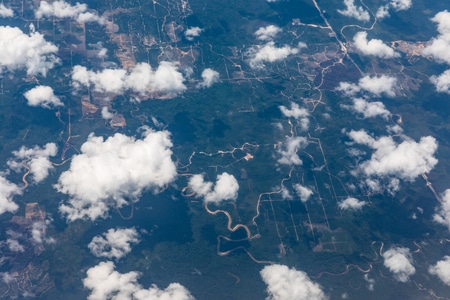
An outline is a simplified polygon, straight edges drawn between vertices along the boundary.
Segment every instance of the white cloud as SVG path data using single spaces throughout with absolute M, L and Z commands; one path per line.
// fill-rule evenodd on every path
M 92 133 L 81 147 L 81 153 L 73 157 L 69 170 L 62 173 L 55 187 L 59 192 L 69 195 L 68 205 L 62 204 L 59 209 L 71 221 L 82 218 L 87 218 L 94 220 L 100 217 L 107 217 L 109 207 L 121 207 L 131 201 L 136 201 L 144 190 L 150 189 L 156 192 L 174 180 L 176 176 L 176 168 L 172 158 L 170 134 L 166 131 L 153 131 L 149 129 L 145 132 L 146 136 L 142 139 L 137 139 L 118 133 L 105 140 L 101 137 L 96 137 Z
M 348 197 L 343 201 L 338 203 L 338 207 L 343 210 L 361 210 L 364 205 L 368 204 L 364 201 L 360 201 L 357 199 L 352 197 Z
M 52 106 L 64 106 L 64 105 L 57 96 L 55 96 L 52 88 L 48 86 L 44 86 L 40 85 L 24 93 L 24 96 L 27 100 L 29 106 L 41 106 L 45 108 L 49 108 Z
M 18 208 L 18 204 L 14 203 L 12 199 L 14 195 L 20 195 L 22 194 L 22 190 L 16 185 L 15 184 L 10 182 L 2 176 L 0 176 L 0 215 L 6 212 L 8 212 L 15 213 Z
M 382 19 L 390 16 L 389 9 L 390 8 L 389 5 L 383 5 L 385 6 L 380 6 L 376 13 L 376 18 L 378 19 Z
M 436 61 L 440 62 L 444 62 L 450 65 L 450 51 L 447 50 L 450 48 L 450 12 L 446 10 L 438 13 L 430 20 L 438 24 L 438 29 L 439 35 L 435 38 L 433 38 L 423 50 L 422 53 L 425 55 L 429 55 L 433 56 Z
M 445 70 L 441 75 L 437 76 L 432 76 L 430 77 L 430 81 L 435 85 L 436 89 L 436 91 L 445 93 L 450 94 L 450 70 Z
M 171 283 L 166 289 L 162 290 L 153 284 L 149 289 L 144 289 L 137 281 L 141 273 L 133 271 L 122 274 L 115 270 L 115 266 L 113 262 L 110 261 L 106 262 L 101 262 L 96 266 L 91 268 L 86 272 L 87 277 L 83 279 L 83 286 L 91 291 L 87 300 L 125 300 L 129 299 L 144 300 L 193 300 L 194 298 L 186 288 L 177 283 Z
M 389 3 L 379 8 L 375 16 L 379 19 L 390 16 L 389 10 L 392 8 L 395 11 L 399 11 L 408 10 L 412 5 L 412 0 L 391 0 Z
M 264 68 L 264 63 L 267 62 L 271 63 L 283 60 L 290 56 L 298 53 L 300 49 L 305 47 L 305 44 L 301 43 L 295 48 L 285 45 L 282 47 L 276 47 L 274 41 L 270 41 L 263 45 L 257 45 L 250 48 L 247 54 L 250 56 L 249 63 L 251 68 L 256 69 L 260 69 Z
M 371 189 L 375 191 L 378 184 L 378 179 L 388 179 L 390 187 L 389 188 L 394 191 L 398 189 L 399 179 L 405 180 L 410 182 L 414 181 L 416 177 L 424 173 L 427 173 L 432 170 L 438 161 L 434 156 L 438 146 L 435 138 L 430 136 L 422 137 L 418 143 L 411 139 L 405 136 L 401 136 L 402 141 L 398 143 L 390 136 L 383 136 L 377 139 L 373 138 L 365 130 L 353 131 L 347 134 L 352 140 L 358 144 L 365 145 L 375 150 L 370 159 L 362 162 L 354 172 L 354 175 L 363 174 L 366 178 L 366 183 Z
M 438 276 L 441 281 L 445 284 L 449 286 L 450 286 L 450 256 L 444 256 L 443 260 L 438 261 L 435 266 L 430 266 L 428 270 L 430 274 Z
M 185 36 L 187 40 L 192 41 L 195 39 L 193 38 L 200 36 L 200 33 L 203 32 L 203 29 L 199 27 L 189 27 L 185 32 Z
M 354 2 L 356 2 L 353 0 L 344 0 L 344 4 L 347 8 L 344 10 L 337 10 L 338 12 L 339 13 L 345 16 L 349 17 L 354 18 L 360 21 L 369 21 L 370 17 L 369 13 L 360 6 L 356 6 Z
M 93 254 L 98 257 L 105 257 L 110 259 L 114 258 L 119 259 L 123 257 L 131 251 L 131 245 L 136 244 L 140 242 L 138 233 L 135 228 L 129 228 L 125 229 L 110 229 L 102 235 L 96 235 L 88 245 L 88 247 Z
M 6 242 L 7 248 L 8 246 L 9 251 L 14 252 L 24 252 L 25 250 L 23 246 L 16 240 L 12 239 L 7 239 Z
M 450 231 L 450 189 L 448 189 L 442 194 L 441 199 L 441 201 L 440 206 L 436 213 L 433 217 L 434 220 L 439 223 L 446 226 Z
M 6 7 L 3 3 L 0 3 L 0 17 L 5 18 L 13 17 L 14 15 L 14 11 L 10 8 Z
M 384 262 L 384 266 L 392 272 L 395 279 L 401 282 L 407 282 L 411 275 L 415 274 L 415 269 L 413 265 L 413 260 L 409 249 L 402 247 L 394 247 L 383 253 Z
M 220 77 L 218 72 L 212 69 L 208 68 L 207 68 L 205 69 L 204 69 L 201 75 L 203 81 L 198 84 L 197 87 L 200 88 L 208 88 L 214 84 L 215 83 L 219 81 Z
M 297 270 L 294 268 L 291 269 L 284 265 L 275 264 L 264 267 L 260 272 L 260 274 L 267 287 L 267 292 L 269 296 L 265 299 L 272 300 L 323 300 L 328 298 L 321 289 L 320 285 L 312 281 L 305 272 Z
M 386 75 L 376 76 L 372 76 L 367 75 L 359 79 L 358 84 L 354 84 L 346 82 L 340 82 L 340 83 L 336 90 L 343 92 L 347 96 L 353 96 L 359 93 L 364 92 L 368 92 L 375 96 L 379 97 L 383 95 L 390 97 L 395 97 L 395 89 L 397 81 L 396 77 L 391 77 Z
M 352 98 L 353 105 L 340 105 L 344 108 L 350 110 L 363 116 L 363 118 L 369 118 L 373 117 L 380 116 L 387 121 L 391 114 L 385 107 L 383 103 L 378 101 L 374 102 L 370 102 L 362 98 Z
M 116 94 L 120 94 L 128 90 L 144 95 L 151 96 L 157 94 L 165 94 L 163 96 L 173 96 L 186 90 L 186 86 L 183 83 L 184 79 L 182 75 L 174 64 L 170 62 L 162 61 L 156 70 L 153 70 L 149 64 L 145 63 L 139 63 L 129 72 L 122 69 L 105 69 L 99 72 L 87 70 L 86 67 L 77 65 L 72 69 L 72 83 L 75 88 L 88 87 L 93 86 L 94 91 L 103 92 L 108 92 Z
M 227 200 L 236 200 L 238 195 L 239 186 L 237 181 L 234 176 L 225 172 L 217 176 L 216 182 L 213 188 L 213 183 L 204 181 L 203 175 L 197 174 L 191 177 L 188 183 L 188 187 L 194 192 L 196 193 L 196 197 L 203 197 L 206 204 L 212 202 L 216 204 L 220 204 L 220 202 Z
M 308 110 L 304 108 L 300 108 L 298 104 L 291 102 L 291 109 L 289 109 L 284 106 L 279 106 L 279 108 L 283 115 L 289 118 L 293 117 L 294 118 L 300 121 L 300 125 L 302 130 L 306 131 L 309 127 L 309 114 Z
M 302 161 L 297 154 L 298 150 L 303 149 L 308 145 L 307 139 L 303 137 L 287 137 L 283 145 L 277 152 L 282 156 L 278 159 L 278 163 L 282 164 L 291 165 L 302 165 Z
M 293 186 L 297 194 L 302 202 L 307 202 L 313 194 L 313 192 L 310 188 L 303 186 L 299 184 L 296 184 Z
M 395 11 L 408 10 L 412 5 L 412 0 L 391 0 L 389 4 Z
M 114 116 L 115 115 L 111 112 L 109 110 L 107 106 L 103 106 L 105 107 L 102 107 L 101 114 L 103 119 L 108 120 L 113 118 Z
M 24 163 L 30 169 L 30 173 L 35 183 L 38 183 L 44 180 L 49 175 L 49 170 L 53 168 L 53 166 L 49 158 L 54 157 L 57 153 L 57 147 L 55 143 L 47 143 L 43 148 L 36 146 L 33 148 L 27 148 L 23 146 L 18 150 L 12 152 L 16 159 L 10 159 L 7 163 L 10 168 L 17 172 L 21 171 L 24 167 Z
M 45 77 L 49 69 L 53 68 L 55 64 L 59 62 L 59 59 L 54 54 L 59 50 L 55 45 L 45 40 L 43 35 L 37 32 L 28 34 L 23 33 L 18 27 L 0 26 L 0 67 L 8 69 L 10 71 L 25 68 L 28 75 L 34 75 L 41 74 Z
M 39 8 L 35 11 L 35 15 L 37 19 L 48 17 L 65 18 L 69 18 L 74 20 L 80 23 L 89 22 L 97 22 L 103 25 L 104 19 L 96 14 L 98 13 L 88 12 L 88 8 L 86 4 L 81 4 L 77 2 L 74 6 L 62 0 L 49 3 L 45 1 L 40 1 Z
M 380 58 L 384 58 L 386 59 L 398 57 L 401 55 L 396 52 L 392 48 L 387 45 L 380 39 L 375 39 L 367 40 L 367 32 L 362 31 L 355 34 L 353 38 L 353 44 L 360 53 L 364 55 L 373 56 Z
M 276 35 L 282 31 L 283 30 L 279 27 L 274 25 L 269 25 L 265 27 L 261 27 L 254 33 L 256 37 L 258 40 L 267 41 L 273 40 L 276 36 Z

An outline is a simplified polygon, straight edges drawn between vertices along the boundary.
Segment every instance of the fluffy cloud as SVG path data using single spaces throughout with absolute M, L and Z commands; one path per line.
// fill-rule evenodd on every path
M 69 18 L 74 20 L 80 23 L 89 22 L 97 22 L 101 24 L 104 22 L 103 18 L 92 12 L 87 12 L 88 8 L 86 4 L 81 4 L 77 2 L 74 6 L 62 0 L 49 3 L 45 1 L 41 1 L 39 7 L 35 12 L 35 15 L 37 19 L 48 17 L 65 18 Z
M 445 284 L 449 286 L 450 286 L 450 256 L 444 256 L 443 260 L 438 261 L 435 266 L 430 266 L 428 270 L 430 274 L 438 276 L 441 281 Z
M 100 264 L 87 270 L 87 277 L 83 281 L 84 287 L 91 291 L 88 300 L 108 300 L 106 299 L 119 300 L 133 299 L 140 300 L 193 300 L 194 298 L 186 288 L 177 283 L 171 283 L 166 289 L 162 290 L 153 284 L 149 289 L 144 289 L 137 281 L 140 275 L 138 272 L 133 271 L 123 274 L 115 270 L 115 266 L 112 261 L 98 263 Z
M 62 173 L 55 187 L 58 191 L 70 196 L 68 205 L 62 204 L 59 210 L 71 221 L 82 218 L 88 218 L 92 220 L 107 216 L 109 207 L 121 207 L 128 204 L 127 200 L 136 201 L 144 190 L 150 189 L 155 192 L 174 180 L 176 173 L 176 168 L 172 158 L 170 134 L 166 131 L 153 131 L 149 129 L 145 132 L 146 136 L 142 139 L 137 139 L 118 133 L 106 139 L 91 134 L 81 148 L 81 153 L 73 157 L 69 170 Z
M 200 36 L 200 33 L 204 30 L 199 27 L 189 27 L 185 32 L 185 36 L 187 40 L 192 41 L 195 39 L 193 38 Z
M 340 105 L 344 108 L 352 111 L 363 116 L 363 118 L 369 118 L 373 117 L 380 116 L 387 121 L 391 114 L 385 107 L 383 103 L 378 101 L 374 102 L 369 102 L 362 98 L 352 98 L 353 105 Z
M 398 11 L 407 10 L 412 6 L 412 0 L 391 0 L 389 3 L 379 8 L 375 16 L 379 19 L 390 16 L 389 10 L 392 8 L 394 11 Z
M 108 92 L 116 94 L 120 94 L 128 90 L 144 95 L 154 95 L 155 93 L 164 94 L 164 96 L 173 96 L 184 91 L 186 87 L 183 83 L 184 79 L 182 75 L 174 64 L 170 62 L 162 61 L 156 70 L 153 70 L 149 64 L 145 63 L 139 63 L 129 72 L 122 69 L 105 69 L 99 72 L 87 70 L 86 67 L 77 65 L 72 69 L 72 83 L 75 88 L 88 87 L 93 86 L 94 91 L 103 92 Z
M 247 53 L 250 57 L 249 62 L 251 68 L 256 69 L 260 69 L 264 68 L 264 63 L 267 62 L 271 63 L 283 60 L 287 58 L 288 56 L 297 54 L 301 48 L 305 48 L 305 44 L 299 43 L 298 47 L 294 48 L 287 45 L 280 47 L 276 47 L 274 41 L 270 41 L 265 44 L 253 46 Z
M 273 40 L 276 36 L 276 35 L 282 31 L 283 30 L 279 27 L 274 25 L 269 25 L 265 27 L 261 27 L 254 33 L 256 37 L 258 40 L 267 41 Z
M 267 286 L 267 293 L 270 295 L 265 299 L 272 300 L 322 300 L 327 299 L 327 297 L 322 290 L 319 284 L 312 281 L 305 272 L 296 270 L 295 268 L 290 269 L 284 265 L 275 264 L 264 267 L 260 272 L 261 277 Z
M 238 195 L 239 186 L 237 181 L 234 176 L 225 172 L 217 176 L 218 177 L 213 188 L 213 183 L 204 181 L 203 175 L 197 174 L 191 177 L 188 183 L 188 187 L 194 192 L 195 192 L 197 197 L 203 197 L 206 204 L 212 202 L 218 204 L 223 201 L 228 200 L 236 200 Z
M 391 77 L 386 75 L 376 76 L 372 76 L 367 75 L 359 79 L 358 84 L 354 84 L 346 82 L 340 82 L 340 85 L 335 89 L 342 92 L 348 96 L 353 96 L 359 93 L 368 92 L 373 95 L 379 97 L 383 95 L 390 97 L 395 97 L 395 88 L 397 81 L 396 77 Z
M 129 228 L 127 229 L 110 229 L 105 233 L 101 236 L 95 236 L 89 244 L 88 247 L 95 256 L 100 257 L 105 257 L 110 259 L 114 258 L 119 259 L 123 257 L 131 251 L 131 245 L 139 243 L 139 236 L 135 228 Z
M 307 202 L 313 194 L 313 192 L 310 188 L 303 186 L 299 184 L 295 184 L 293 187 L 302 202 Z
M 16 159 L 10 159 L 7 163 L 10 168 L 17 172 L 21 171 L 24 167 L 24 163 L 29 169 L 34 182 L 38 183 L 44 180 L 49 175 L 49 170 L 53 168 L 53 166 L 49 159 L 50 157 L 54 157 L 57 153 L 57 147 L 55 143 L 47 143 L 43 148 L 36 146 L 33 148 L 27 148 L 23 146 L 18 150 L 12 152 Z
M 370 19 L 369 13 L 360 6 L 356 6 L 354 2 L 354 0 L 344 0 L 344 4 L 347 8 L 344 10 L 337 10 L 338 12 L 339 13 L 345 16 L 349 17 L 354 18 L 360 21 L 369 21 Z
M 402 141 L 398 143 L 390 136 L 383 136 L 377 139 L 373 138 L 363 130 L 358 131 L 352 131 L 348 134 L 351 139 L 358 144 L 365 145 L 375 150 L 370 159 L 360 163 L 353 175 L 362 174 L 366 177 L 366 183 L 373 191 L 377 191 L 378 186 L 377 182 L 377 178 L 383 178 L 390 181 L 390 190 L 395 191 L 398 189 L 398 179 L 413 182 L 418 175 L 431 171 L 438 162 L 434 155 L 438 146 L 436 140 L 430 136 L 422 137 L 418 143 L 411 139 L 405 136 L 401 136 Z
M 450 51 L 447 50 L 450 48 L 450 13 L 446 10 L 436 14 L 431 20 L 438 24 L 437 31 L 438 29 L 439 34 L 436 38 L 432 39 L 430 43 L 423 49 L 422 53 L 425 55 L 429 55 L 433 56 L 436 61 L 440 62 L 444 62 L 450 65 Z
M 205 69 L 204 69 L 201 75 L 201 76 L 203 80 L 196 86 L 199 88 L 208 88 L 214 84 L 214 83 L 218 82 L 220 77 L 218 72 L 212 69 L 208 68 L 207 68 Z
M 396 52 L 390 47 L 381 41 L 383 40 L 377 39 L 367 40 L 367 32 L 362 31 L 355 34 L 353 38 L 353 45 L 357 48 L 358 52 L 364 55 L 373 56 L 380 58 L 384 58 L 386 59 L 398 57 L 401 55 Z
M 11 71 L 24 68 L 26 69 L 28 75 L 34 75 L 41 74 L 46 76 L 48 70 L 54 67 L 55 64 L 59 62 L 59 59 L 54 55 L 59 49 L 53 44 L 45 40 L 42 34 L 35 32 L 28 35 L 23 33 L 18 27 L 0 26 L 0 68 L 5 68 Z
M 289 109 L 284 106 L 279 106 L 279 108 L 283 115 L 289 118 L 293 118 L 298 119 L 300 123 L 301 129 L 305 131 L 308 130 L 309 124 L 309 114 L 308 110 L 304 108 L 300 108 L 298 104 L 291 102 L 291 109 Z
M 281 148 L 277 151 L 282 157 L 278 159 L 278 163 L 282 164 L 291 165 L 302 165 L 303 163 L 297 154 L 297 151 L 306 147 L 308 143 L 307 139 L 303 137 L 287 137 Z
M 447 70 L 438 76 L 432 76 L 430 77 L 430 81 L 435 85 L 436 89 L 436 91 L 445 93 L 450 94 L 450 70 Z
M 436 213 L 433 217 L 435 221 L 441 224 L 446 226 L 450 231 L 450 189 L 447 189 L 443 194 L 441 197 L 441 203 L 439 208 Z
M 18 186 L 13 183 L 9 182 L 7 179 L 2 176 L 0 176 L 0 215 L 6 212 L 9 212 L 14 213 L 18 208 L 18 204 L 14 203 L 12 199 L 14 195 L 21 195 L 22 191 Z
M 392 272 L 395 279 L 401 282 L 407 282 L 411 275 L 415 274 L 415 269 L 410 251 L 408 248 L 400 247 L 394 247 L 383 253 L 384 262 L 384 266 Z
M 348 197 L 343 201 L 338 203 L 338 207 L 343 210 L 361 210 L 364 205 L 368 204 L 364 201 L 360 201 L 357 199 L 352 197 Z
M 48 86 L 38 86 L 24 93 L 24 97 L 28 100 L 28 105 L 33 106 L 41 106 L 45 108 L 49 108 L 52 106 L 64 106 L 64 105 L 59 98 L 55 96 L 52 88 Z
M 11 9 L 7 7 L 2 3 L 0 3 L 0 17 L 4 18 L 13 17 L 14 15 L 14 11 Z

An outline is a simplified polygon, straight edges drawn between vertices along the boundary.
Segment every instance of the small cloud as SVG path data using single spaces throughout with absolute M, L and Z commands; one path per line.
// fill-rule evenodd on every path
M 308 130 L 309 126 L 309 118 L 310 114 L 307 109 L 303 108 L 300 108 L 298 104 L 291 102 L 291 109 L 289 109 L 284 106 L 279 106 L 279 108 L 283 115 L 289 118 L 295 118 L 295 119 L 300 121 L 300 125 L 302 130 L 304 131 Z
M 14 11 L 10 8 L 6 7 L 3 3 L 0 3 L 0 17 L 5 18 L 9 18 L 14 16 Z
M 62 0 L 49 3 L 46 1 L 40 1 L 38 9 L 35 12 L 35 18 L 40 19 L 47 17 L 54 17 L 62 19 L 65 18 L 69 18 L 74 20 L 80 23 L 91 22 L 98 22 L 99 24 L 103 24 L 104 20 L 102 17 L 98 16 L 98 14 L 93 12 L 87 12 L 88 8 L 86 4 L 81 4 L 77 2 L 74 6 Z
M 155 71 L 148 63 L 139 63 L 129 72 L 123 69 L 105 69 L 99 72 L 89 71 L 86 67 L 78 65 L 73 67 L 72 72 L 72 85 L 77 89 L 84 87 L 88 88 L 91 87 L 96 91 L 101 92 L 106 92 L 116 94 L 121 94 L 128 90 L 143 95 L 151 95 L 158 93 L 173 97 L 186 90 L 183 74 L 179 72 L 177 67 L 172 62 L 162 61 Z
M 220 77 L 218 72 L 212 69 L 208 68 L 207 68 L 205 69 L 204 69 L 201 75 L 203 81 L 198 84 L 197 87 L 200 88 L 208 88 L 212 86 L 212 85 L 220 80 Z
M 360 53 L 364 55 L 387 59 L 393 58 L 400 57 L 400 54 L 390 47 L 383 42 L 382 40 L 378 39 L 367 40 L 367 32 L 362 31 L 355 34 L 353 38 L 353 44 Z
M 389 4 L 392 8 L 396 11 L 408 10 L 412 5 L 412 0 L 391 0 Z
M 347 96 L 354 96 L 359 93 L 365 92 L 369 92 L 371 95 L 379 97 L 383 95 L 390 97 L 395 97 L 395 89 L 397 82 L 396 78 L 385 75 L 377 76 L 372 76 L 367 75 L 359 79 L 358 85 L 356 84 L 345 82 L 340 82 L 340 83 L 336 90 L 343 92 Z
M 437 28 L 439 35 L 431 40 L 423 50 L 421 54 L 433 56 L 436 61 L 445 63 L 450 64 L 450 51 L 447 50 L 450 49 L 450 12 L 445 10 L 436 14 L 431 20 L 438 24 Z
M 394 278 L 398 281 L 403 282 L 407 282 L 409 279 L 409 277 L 415 274 L 415 269 L 413 265 L 412 257 L 409 249 L 402 247 L 394 247 L 383 253 L 384 263 L 383 261 L 384 266 L 390 270 L 393 274 Z
M 278 159 L 278 163 L 288 165 L 302 165 L 303 163 L 297 154 L 298 150 L 306 148 L 308 142 L 306 138 L 302 137 L 287 137 L 281 148 L 277 151 L 282 157 Z
M 202 32 L 205 30 L 199 27 L 191 27 L 187 29 L 184 34 L 185 34 L 186 39 L 190 41 L 193 41 L 195 37 L 199 37 L 201 33 Z
M 338 203 L 338 207 L 342 210 L 361 210 L 364 205 L 368 204 L 364 201 L 360 201 L 357 199 L 352 197 L 348 197 L 343 201 Z
M 53 166 L 49 158 L 54 157 L 57 153 L 57 147 L 55 143 L 47 143 L 43 148 L 36 146 L 33 148 L 27 148 L 23 146 L 18 150 L 12 152 L 16 159 L 10 159 L 7 163 L 10 168 L 16 172 L 20 172 L 25 166 L 29 169 L 34 182 L 39 183 L 45 179 L 49 175 L 49 170 L 53 168 Z
M 253 46 L 247 53 L 248 56 L 250 56 L 249 63 L 250 67 L 254 69 L 264 69 L 264 63 L 271 63 L 284 60 L 290 55 L 294 55 L 298 53 L 300 49 L 306 47 L 302 42 L 298 47 L 294 48 L 285 44 L 283 47 L 276 47 L 274 41 L 270 41 L 265 44 Z
M 0 57 L 0 69 L 6 68 L 10 71 L 14 71 L 22 68 L 26 69 L 28 75 L 36 75 L 40 74 L 46 76 L 48 70 L 53 68 L 60 60 L 54 55 L 58 52 L 58 47 L 51 43 L 46 41 L 43 35 L 37 32 L 33 32 L 29 35 L 24 33 L 17 27 L 4 26 L 0 26 L 0 47 L 2 54 Z
M 197 174 L 191 177 L 188 183 L 188 187 L 194 192 L 195 192 L 197 197 L 203 197 L 205 203 L 211 203 L 219 204 L 223 201 L 230 200 L 236 200 L 238 195 L 239 186 L 237 181 L 234 176 L 225 172 L 217 176 L 216 184 L 209 182 L 204 181 L 203 175 Z
M 64 105 L 57 96 L 55 96 L 52 88 L 48 86 L 44 86 L 40 85 L 24 93 L 24 96 L 27 100 L 29 106 L 41 106 L 48 109 L 54 106 L 64 106 Z
M 352 98 L 353 105 L 340 105 L 344 108 L 352 111 L 358 114 L 362 115 L 363 118 L 370 118 L 374 117 L 379 116 L 386 120 L 388 120 L 391 114 L 385 107 L 383 103 L 378 101 L 374 102 L 370 102 L 362 98 Z
M 135 228 L 130 228 L 126 229 L 110 229 L 106 232 L 101 235 L 96 235 L 88 245 L 88 247 L 93 254 L 98 257 L 105 257 L 110 259 L 114 258 L 119 259 L 123 257 L 131 251 L 131 245 L 136 244 L 140 242 L 138 233 Z
M 302 202 L 307 202 L 313 194 L 313 192 L 310 188 L 303 186 L 299 184 L 295 184 L 294 187 L 294 189 Z
M 0 215 L 6 213 L 4 212 L 9 212 L 13 213 L 17 211 L 18 207 L 18 206 L 15 202 L 14 204 L 13 199 L 12 199 L 14 195 L 20 195 L 22 194 L 22 190 L 15 184 L 8 181 L 7 179 L 0 175 Z
M 449 286 L 450 286 L 450 256 L 444 256 L 443 260 L 438 261 L 436 264 L 429 267 L 428 271 L 430 274 L 438 276 L 439 279 L 445 284 Z
M 446 226 L 449 230 L 450 232 L 450 189 L 446 189 L 448 190 L 445 190 L 441 197 L 440 207 L 436 210 L 436 214 L 434 214 L 433 218 L 436 222 Z
M 260 274 L 267 287 L 267 292 L 269 296 L 265 299 L 272 300 L 324 300 L 329 298 L 324 293 L 320 285 L 312 281 L 305 272 L 297 270 L 294 268 L 291 269 L 284 265 L 275 264 L 264 267 L 260 272 Z
M 174 180 L 177 174 L 175 165 L 172 159 L 170 133 L 166 131 L 154 131 L 148 128 L 143 139 L 138 139 L 118 133 L 106 139 L 90 134 L 87 140 L 81 147 L 80 154 L 74 156 L 68 170 L 62 173 L 55 187 L 59 192 L 71 196 L 67 204 L 60 205 L 59 210 L 70 221 L 81 219 L 95 220 L 100 217 L 105 218 L 110 207 L 115 207 L 119 208 L 130 203 L 127 201 L 137 201 L 144 190 L 151 190 L 155 193 Z
M 260 27 L 254 34 L 258 40 L 266 41 L 270 41 L 274 39 L 278 33 L 279 33 L 283 30 L 279 27 L 274 25 L 269 25 L 265 27 Z
M 148 300 L 148 299 L 161 300 L 171 299 L 176 300 L 193 300 L 194 298 L 186 288 L 178 283 L 172 283 L 165 289 L 159 289 L 155 284 L 147 289 L 143 288 L 137 281 L 140 276 L 139 272 L 133 271 L 126 273 L 120 273 L 115 270 L 114 262 L 108 261 L 106 262 L 101 262 L 94 267 L 88 269 L 86 273 L 87 277 L 83 279 L 83 284 L 86 289 L 91 290 L 87 300 L 125 299 Z
M 369 13 L 360 6 L 356 6 L 354 2 L 354 0 L 344 0 L 344 4 L 347 8 L 344 10 L 337 10 L 338 12 L 339 13 L 345 16 L 349 17 L 354 18 L 360 21 L 369 21 L 370 19 Z
M 109 110 L 107 106 L 103 106 L 101 111 L 101 115 L 103 119 L 108 120 L 112 119 L 114 116 L 115 115 L 111 112 Z
M 364 130 L 352 131 L 347 134 L 355 143 L 367 146 L 375 150 L 370 159 L 360 163 L 356 170 L 352 171 L 354 175 L 363 174 L 366 178 L 365 182 L 370 189 L 375 192 L 380 191 L 380 186 L 379 179 L 387 180 L 389 182 L 387 188 L 393 191 L 398 190 L 399 184 L 399 179 L 412 182 L 421 174 L 430 172 L 438 162 L 434 155 L 438 147 L 436 139 L 430 136 L 422 137 L 418 143 L 405 136 L 401 136 L 402 141 L 398 143 L 390 136 L 383 136 L 376 139 L 371 136 Z
M 382 19 L 390 16 L 390 12 L 388 11 L 392 8 L 395 11 L 401 11 L 408 10 L 412 5 L 412 0 L 391 0 L 389 3 L 380 7 L 379 8 L 376 14 L 377 19 Z
M 450 94 L 450 70 L 445 70 L 441 75 L 437 76 L 434 76 L 436 75 L 430 77 L 430 81 L 435 85 L 436 89 L 437 92 L 441 92 L 445 93 Z
M 20 244 L 17 240 L 8 238 L 6 241 L 6 245 L 7 245 L 9 251 L 14 252 L 24 252 L 25 250 L 23 246 L 21 245 Z

